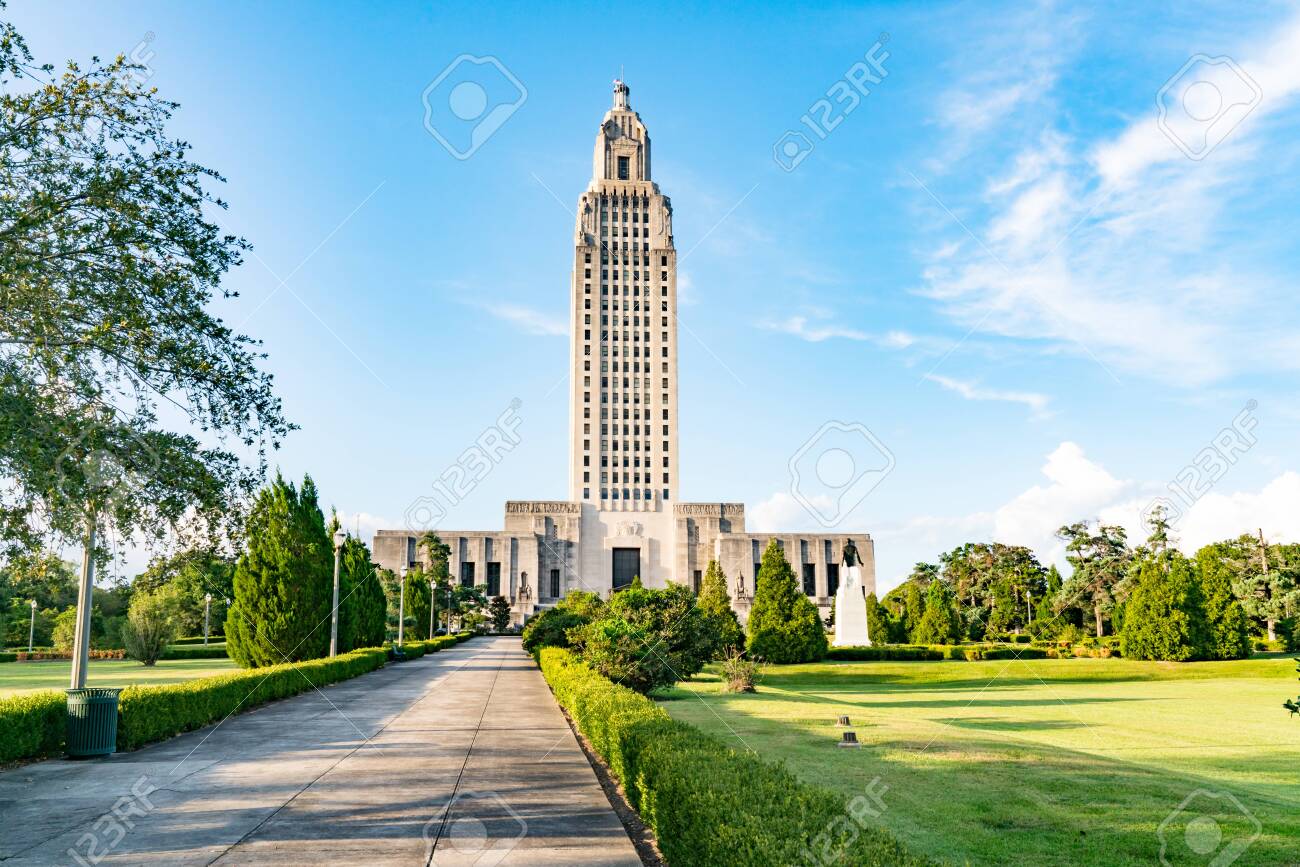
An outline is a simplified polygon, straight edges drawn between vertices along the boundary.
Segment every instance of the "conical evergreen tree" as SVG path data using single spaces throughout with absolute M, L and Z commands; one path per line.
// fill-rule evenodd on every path
M 916 644 L 941 644 L 954 643 L 960 640 L 960 623 L 951 592 L 943 580 L 934 580 L 926 591 L 924 612 L 921 617 L 912 639 Z
M 917 642 L 916 634 L 923 616 L 925 607 L 922 589 L 919 583 L 914 580 L 909 580 L 904 595 L 904 604 L 901 619 L 902 629 L 909 641 Z
M 732 607 L 725 574 L 716 559 L 711 559 L 703 576 L 697 604 L 718 635 L 718 645 L 717 658 L 724 657 L 731 649 L 744 649 L 745 637 L 737 616 Z
M 1139 565 L 1131 592 L 1124 606 L 1121 634 L 1121 652 L 1124 658 L 1175 661 L 1183 661 L 1196 657 L 1204 632 L 1204 614 L 1200 604 L 1200 591 L 1190 561 L 1175 551 L 1167 549 L 1161 553 L 1147 555 Z
M 430 575 L 421 568 L 415 568 L 406 574 L 405 605 L 406 624 L 403 635 L 404 639 L 413 639 L 420 640 L 429 638 L 431 596 Z
M 1207 546 L 1196 554 L 1196 570 L 1200 583 L 1200 595 L 1204 610 L 1204 633 L 1200 656 L 1206 659 L 1221 660 L 1246 658 L 1251 652 L 1247 615 L 1232 589 L 1232 575 L 1227 563 Z
M 748 621 L 748 651 L 751 656 L 775 663 L 794 663 L 820 660 L 827 652 L 828 642 L 816 608 L 798 587 L 794 573 L 776 540 L 771 540 L 763 553 L 757 580 L 757 588 Z
M 273 482 L 258 493 L 247 522 L 247 544 L 236 565 L 234 580 L 234 600 L 227 616 L 226 631 L 230 656 L 241 666 L 251 668 L 320 657 L 328 652 L 332 589 L 333 548 L 317 498 L 316 486 L 309 476 L 305 477 L 300 492 L 278 474 Z
M 866 596 L 866 610 L 868 633 L 868 639 L 874 645 L 889 643 L 889 632 L 888 611 L 878 602 L 875 592 Z
M 386 636 L 386 598 L 368 547 L 358 539 L 348 536 L 342 551 L 340 579 L 340 608 L 339 653 L 363 647 L 377 647 L 383 644 Z

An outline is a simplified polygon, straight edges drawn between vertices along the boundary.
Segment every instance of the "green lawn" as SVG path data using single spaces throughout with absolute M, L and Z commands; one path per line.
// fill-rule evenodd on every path
M 97 687 L 123 687 L 134 684 L 167 684 L 238 670 L 237 666 L 228 659 L 202 659 L 198 660 L 164 660 L 149 668 L 133 660 L 90 660 L 86 685 Z M 71 662 L 65 661 L 18 662 L 0 663 L 0 697 L 42 689 L 66 689 L 69 685 Z
M 864 792 L 875 777 L 887 788 L 880 822 L 914 850 L 957 864 L 1128 865 L 1160 863 L 1159 825 L 1199 790 L 1165 828 L 1168 864 L 1208 864 L 1214 854 L 1199 855 L 1218 840 L 1220 847 L 1251 839 L 1256 827 L 1224 795 L 1233 795 L 1263 828 L 1236 865 L 1300 864 L 1300 719 L 1290 718 L 1280 703 L 1300 690 L 1291 658 L 1259 658 L 1240 662 L 1175 664 L 1086 659 L 970 662 L 835 663 L 769 667 L 755 695 L 722 694 L 717 676 L 709 671 L 671 691 L 662 705 L 670 714 L 787 766 L 808 781 L 838 789 L 850 797 Z M 836 717 L 848 714 L 863 748 L 840 749 Z

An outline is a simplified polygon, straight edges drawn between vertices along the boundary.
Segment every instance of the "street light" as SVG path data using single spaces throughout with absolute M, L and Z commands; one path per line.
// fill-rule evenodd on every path
M 211 593 L 205 593 L 205 608 L 204 631 L 204 647 L 209 644 L 210 605 L 212 598 Z
M 341 551 L 346 539 L 346 535 L 340 526 L 333 535 L 335 553 L 333 581 L 333 599 L 331 624 L 330 657 L 337 656 L 338 638 L 338 618 L 339 596 Z
M 429 579 L 430 597 L 430 602 L 429 625 L 428 635 L 431 640 L 434 637 L 435 619 L 435 608 L 434 601 L 436 590 L 433 573 L 431 572 Z
M 37 605 L 36 599 L 30 600 L 31 615 L 31 619 L 29 631 L 29 643 L 28 652 L 31 653 L 33 649 L 34 639 L 34 624 Z
M 400 648 L 403 644 L 404 608 L 404 596 L 405 580 L 408 570 L 408 566 L 402 566 L 401 571 L 399 593 L 399 613 L 398 636 L 397 644 Z

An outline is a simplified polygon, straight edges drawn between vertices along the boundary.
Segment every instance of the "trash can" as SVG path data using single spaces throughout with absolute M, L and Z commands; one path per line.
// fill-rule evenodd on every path
M 118 699 L 120 688 L 84 688 L 80 689 L 67 689 L 67 708 L 66 749 L 69 756 L 75 758 L 109 755 L 115 751 L 118 714 Z

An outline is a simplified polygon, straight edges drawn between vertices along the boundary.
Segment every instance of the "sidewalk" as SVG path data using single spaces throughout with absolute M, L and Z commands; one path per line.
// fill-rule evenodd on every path
M 639 866 L 640 860 L 536 667 L 514 638 L 478 638 L 466 644 L 301 695 L 137 751 L 94 761 L 51 760 L 0 773 L 0 864 L 249 864 L 480 865 L 557 864 Z

